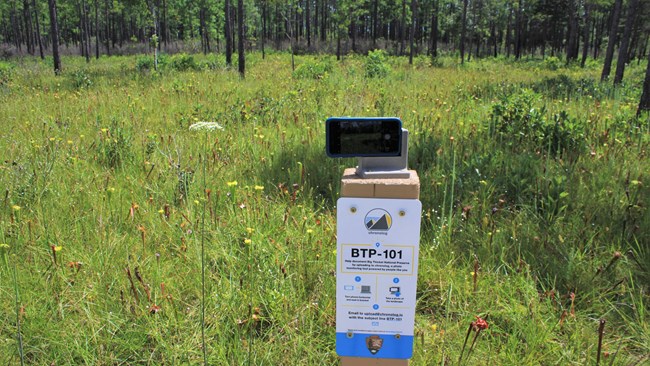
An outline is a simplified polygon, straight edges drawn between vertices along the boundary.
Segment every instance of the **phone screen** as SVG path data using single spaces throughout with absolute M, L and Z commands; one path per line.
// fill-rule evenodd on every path
M 362 157 L 385 156 L 398 156 L 401 151 L 401 121 L 396 118 L 364 118 L 360 119 L 348 118 L 331 118 L 327 120 L 326 128 L 327 132 L 327 152 L 329 156 L 338 157 L 348 157 L 357 156 Z

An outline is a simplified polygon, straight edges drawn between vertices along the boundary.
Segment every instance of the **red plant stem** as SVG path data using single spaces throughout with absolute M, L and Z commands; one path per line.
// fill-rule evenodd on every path
M 602 347 L 602 342 L 604 330 L 605 325 L 606 321 L 605 319 L 600 319 L 600 322 L 598 330 L 599 337 L 598 338 L 597 359 L 596 365 L 598 366 L 599 365 Z
M 137 303 L 139 302 L 137 293 L 133 280 L 130 269 L 127 266 L 126 271 L 126 273 L 129 280 L 134 297 Z
M 468 351 L 468 358 L 471 353 L 475 344 L 476 340 L 478 336 L 481 331 L 481 329 L 480 329 L 475 332 L 475 335 Z
M 458 365 L 460 365 L 464 351 L 467 341 L 473 328 L 473 324 L 471 323 L 470 323 L 465 340 L 462 348 L 461 351 L 458 362 Z

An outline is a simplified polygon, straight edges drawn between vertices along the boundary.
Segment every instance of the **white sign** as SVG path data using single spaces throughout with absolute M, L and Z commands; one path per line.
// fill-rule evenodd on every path
M 337 282 L 336 349 L 339 356 L 406 359 L 412 357 L 421 213 L 421 204 L 419 200 L 411 199 L 341 198 L 337 201 Z

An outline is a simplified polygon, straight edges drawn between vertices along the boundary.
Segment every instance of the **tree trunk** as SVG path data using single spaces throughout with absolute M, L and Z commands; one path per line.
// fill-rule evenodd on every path
M 374 0 L 372 4 L 372 35 L 373 47 L 376 48 L 377 33 L 378 13 L 378 0 Z
M 79 51 L 81 56 L 84 57 L 86 56 L 86 52 L 85 54 L 86 49 L 84 44 L 85 40 L 85 34 L 84 36 L 85 28 L 84 21 L 83 8 L 83 4 L 80 2 L 78 6 L 79 14 Z
M 411 65 L 413 64 L 414 50 L 414 42 L 416 26 L 416 13 L 417 7 L 416 0 L 411 0 L 411 22 L 410 41 L 409 64 Z
M 226 63 L 228 66 L 232 66 L 232 44 L 231 23 L 230 0 L 225 0 L 224 5 L 224 10 L 225 22 L 224 27 L 226 47 Z
M 40 57 L 43 61 L 45 59 L 40 29 L 40 23 L 39 18 L 38 9 L 36 5 L 36 0 L 32 0 L 32 6 L 34 15 L 36 30 L 36 35 L 39 48 L 39 51 Z
M 311 48 L 311 18 L 310 20 L 311 15 L 311 11 L 310 6 L 311 0 L 307 0 L 306 3 L 306 14 L 305 18 L 306 22 L 306 31 L 307 43 L 308 49 Z
M 402 0 L 402 12 L 400 28 L 400 50 L 399 52 L 400 56 L 404 56 L 405 40 L 406 16 L 406 0 Z
M 618 26 L 620 14 L 621 4 L 622 6 L 622 0 L 615 0 L 614 7 L 610 29 L 607 48 L 605 57 L 604 64 L 601 76 L 601 82 L 608 78 L 611 71 L 611 65 L 613 57 L 616 40 L 618 32 Z
M 322 42 L 326 42 L 327 38 L 327 13 L 326 8 L 327 10 L 326 1 L 324 0 L 321 3 L 321 29 L 320 34 L 321 40 Z
M 54 71 L 55 75 L 59 75 L 61 71 L 61 64 L 58 46 L 59 45 L 58 30 L 57 17 L 56 4 L 56 0 L 48 0 L 48 5 L 49 9 L 51 30 L 52 44 L 53 63 Z
M 433 58 L 437 58 L 437 50 L 438 28 L 438 0 L 435 0 L 432 11 L 431 22 L 431 32 L 430 39 L 431 45 L 430 54 Z
M 465 50 L 465 46 L 467 22 L 467 14 L 468 0 L 463 0 L 463 6 L 461 22 L 461 27 L 460 52 L 461 64 L 465 63 L 464 62 Z
M 84 16 L 85 37 L 86 37 L 85 45 L 86 49 L 85 54 L 86 52 L 86 62 L 90 62 L 90 57 L 91 45 L 90 47 L 91 39 L 91 32 L 90 25 L 89 12 L 88 3 L 84 0 L 82 0 Z
M 638 0 L 630 0 L 628 4 L 626 22 L 623 35 L 619 49 L 618 56 L 616 71 L 615 72 L 614 85 L 620 84 L 623 78 L 626 63 L 627 63 L 628 48 L 630 41 L 632 30 L 635 22 Z
M 238 24 L 237 22 L 238 36 L 238 67 L 241 78 L 245 78 L 245 61 L 244 44 L 245 40 L 244 33 L 244 15 L 243 0 L 238 0 L 237 12 Z
M 33 56 L 35 48 L 33 37 L 33 32 L 31 12 L 29 8 L 29 4 L 28 0 L 23 0 L 23 12 L 25 33 L 25 37 L 27 44 L 28 53 Z
M 644 111 L 650 111 L 650 52 L 648 52 L 648 61 L 646 69 L 645 79 L 643 85 L 643 91 L 641 96 L 639 105 L 637 111 L 637 117 Z
M 515 23 L 515 33 L 516 31 L 515 38 L 515 58 L 520 60 L 521 54 L 521 50 L 523 42 L 523 13 L 523 0 L 519 0 Z
M 578 22 L 576 0 L 568 0 L 569 23 L 567 39 L 565 54 L 566 52 L 566 60 L 567 64 L 577 59 L 577 55 L 578 29 Z
M 261 40 L 260 38 L 261 44 L 262 58 L 265 59 L 265 39 L 267 32 L 267 1 L 263 0 L 262 5 L 262 27 Z
M 110 49 L 110 13 L 109 0 L 105 0 L 105 36 L 104 34 L 105 46 L 107 55 L 111 56 Z
M 586 63 L 586 61 L 588 54 L 589 48 L 590 28 L 589 24 L 591 23 L 590 10 L 590 6 L 589 2 L 585 1 L 584 8 L 585 13 L 584 18 L 583 41 L 583 49 L 581 63 L 581 67 L 584 68 Z
M 512 37 L 511 39 L 512 27 L 512 19 L 513 11 L 512 7 L 510 7 L 507 24 L 506 33 L 505 45 L 506 47 L 506 55 L 509 59 L 511 52 L 511 43 Z
M 98 5 L 98 0 L 94 0 L 95 14 L 95 38 L 96 36 L 95 43 L 95 53 L 96 59 L 99 59 L 99 38 L 100 40 L 99 33 L 99 26 Z

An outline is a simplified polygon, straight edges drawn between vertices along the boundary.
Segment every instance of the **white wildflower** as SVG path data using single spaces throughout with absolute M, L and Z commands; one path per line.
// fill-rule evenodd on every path
M 223 126 L 216 122 L 208 122 L 202 121 L 192 124 L 189 128 L 189 130 L 199 131 L 202 130 L 210 131 L 219 130 L 224 130 Z

